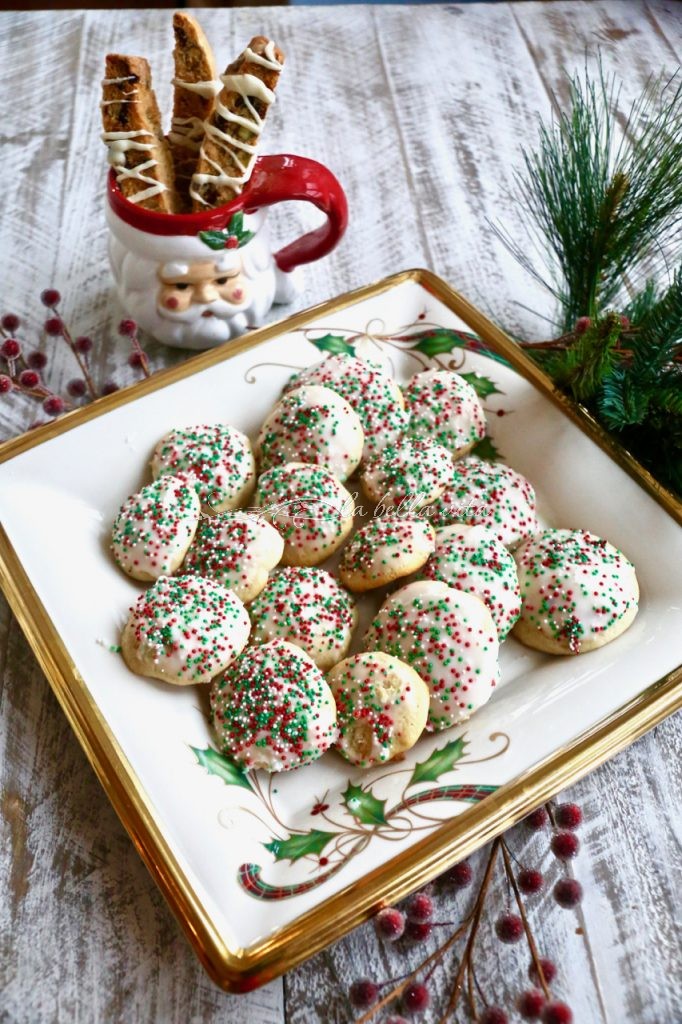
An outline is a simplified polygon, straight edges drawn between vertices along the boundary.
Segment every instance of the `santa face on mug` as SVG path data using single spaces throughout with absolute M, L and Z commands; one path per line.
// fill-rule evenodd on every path
M 158 272 L 160 287 L 157 297 L 157 314 L 173 322 L 193 323 L 200 318 L 205 319 L 215 317 L 219 320 L 226 321 L 248 306 L 251 296 L 250 288 L 244 274 L 240 256 L 235 253 L 187 263 L 175 262 L 162 265 Z

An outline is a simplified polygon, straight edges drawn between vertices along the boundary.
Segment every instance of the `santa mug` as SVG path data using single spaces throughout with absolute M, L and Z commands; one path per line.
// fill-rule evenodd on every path
M 143 209 L 123 196 L 113 170 L 109 176 L 107 218 L 110 234 L 109 254 L 120 300 L 125 312 L 153 337 L 171 346 L 197 350 L 214 347 L 260 324 L 274 303 L 290 302 L 302 289 L 299 266 L 324 257 L 338 244 L 347 224 L 347 199 L 338 181 L 326 167 L 314 161 L 290 154 L 259 157 L 244 191 L 227 205 L 195 213 L 169 214 Z M 309 201 L 326 215 L 323 225 L 273 253 L 267 223 L 267 207 L 289 200 Z

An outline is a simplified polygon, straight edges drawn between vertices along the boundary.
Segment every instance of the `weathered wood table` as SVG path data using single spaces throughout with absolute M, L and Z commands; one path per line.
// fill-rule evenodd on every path
M 490 228 L 498 220 L 514 234 L 519 214 L 507 193 L 524 144 L 535 140 L 536 119 L 567 95 L 565 74 L 600 46 L 605 68 L 623 77 L 623 107 L 653 72 L 677 68 L 682 50 L 682 6 L 670 1 L 511 3 L 440 6 L 209 10 L 200 15 L 224 62 L 257 30 L 274 37 L 290 58 L 268 132 L 267 150 L 307 154 L 331 166 L 349 192 L 350 229 L 337 253 L 308 269 L 304 306 L 406 267 L 430 266 L 505 326 L 529 337 L 542 336 L 542 321 L 527 310 L 548 312 L 548 299 L 517 267 Z M 353 1019 L 345 994 L 352 979 L 370 969 L 379 979 L 404 972 L 406 961 L 385 953 L 368 925 L 283 979 L 245 997 L 225 996 L 203 974 L 102 791 L 4 601 L 0 602 L 2 873 L 0 1020 L 19 1023 L 66 1022 L 305 1024 Z M 111 297 L 103 216 L 104 152 L 99 137 L 98 93 L 104 53 L 113 49 L 151 57 L 162 101 L 168 102 L 172 60 L 168 11 L 4 13 L 0 21 L 2 84 L 1 239 L 3 312 L 13 310 L 38 331 L 44 312 L 37 296 L 47 284 L 62 290 L 64 313 L 77 332 L 93 335 L 95 379 L 133 380 L 125 344 L 114 331 L 120 313 Z M 578 1024 L 671 1024 L 681 1020 L 679 898 L 681 858 L 682 727 L 679 718 L 665 723 L 570 791 L 588 817 L 575 870 L 586 891 L 579 913 L 559 910 L 548 893 L 533 904 L 532 920 L 542 952 L 560 964 L 559 992 L 571 1003 Z M 477 957 L 479 981 L 490 997 L 509 1006 L 523 983 L 527 953 L 498 943 L 485 921 Z M 41 410 L 17 394 L 0 401 L 0 428 L 4 438 L 30 427 Z M 51 348 L 50 383 L 61 389 L 75 372 L 65 346 Z M 519 827 L 510 838 L 517 856 L 536 863 L 543 855 L 543 842 Z M 183 356 L 150 344 L 152 365 L 160 367 Z M 279 220 L 283 238 L 307 213 L 295 209 Z M 457 916 L 470 895 L 446 907 L 445 916 Z M 550 882 L 558 868 L 544 855 Z M 445 983 L 447 972 L 438 972 L 433 988 Z

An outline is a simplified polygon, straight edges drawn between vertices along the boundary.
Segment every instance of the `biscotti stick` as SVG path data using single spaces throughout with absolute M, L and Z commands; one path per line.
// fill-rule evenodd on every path
M 114 166 L 123 195 L 131 201 L 148 209 L 163 212 L 174 212 L 176 205 L 173 187 L 172 163 L 162 131 L 160 113 L 151 83 L 150 65 L 144 58 L 113 54 L 106 56 L 105 77 L 102 82 L 103 96 L 101 106 L 104 131 L 102 137 L 109 147 L 109 162 Z
M 228 67 L 221 79 L 223 87 L 217 99 L 212 117 L 206 122 L 204 139 L 190 189 L 194 209 L 199 210 L 224 204 L 239 194 L 250 175 L 259 139 L 267 112 L 275 97 L 274 93 L 284 61 L 284 55 L 273 42 L 260 36 L 254 37 L 239 58 Z
M 179 203 L 189 208 L 190 203 L 189 188 L 204 136 L 204 123 L 213 113 L 215 98 L 222 89 L 222 81 L 217 78 L 212 50 L 200 25 L 188 14 L 178 11 L 173 18 L 173 28 L 175 37 L 174 60 L 175 69 L 173 117 L 167 139 L 171 153 L 175 178 L 175 188 Z

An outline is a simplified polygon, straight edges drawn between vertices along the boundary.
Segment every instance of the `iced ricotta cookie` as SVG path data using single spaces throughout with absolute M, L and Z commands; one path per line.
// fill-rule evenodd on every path
M 291 463 L 274 467 L 259 478 L 254 501 L 264 516 L 277 529 L 284 541 L 284 552 L 282 560 L 285 565 L 317 565 L 331 555 L 344 541 L 353 526 L 354 504 L 352 497 L 339 481 L 325 468 L 299 463 Z
M 356 592 L 366 591 L 385 585 L 419 570 L 434 551 L 434 531 L 428 522 L 420 520 L 375 518 L 360 529 L 343 550 L 339 567 L 339 577 L 344 585 Z
M 256 453 L 262 469 L 294 461 L 319 465 L 329 470 L 343 482 L 354 472 L 361 460 L 365 435 L 359 417 L 345 399 L 329 388 L 316 385 L 306 385 L 289 392 L 279 401 L 263 424 L 256 446 Z
M 249 609 L 252 622 L 251 642 L 261 644 L 278 638 L 301 647 L 322 671 L 327 671 L 347 654 L 353 631 L 357 622 L 357 613 L 354 600 L 327 571 L 319 568 L 291 566 L 280 570 L 273 575 L 265 588 Z
M 426 731 L 437 731 L 464 721 L 490 698 L 499 677 L 498 660 L 499 643 L 495 626 L 488 608 L 479 598 L 436 581 L 427 580 L 411 583 L 389 596 L 381 607 L 365 637 L 363 646 L 369 651 L 382 651 L 410 664 L 430 689 L 430 705 Z
M 365 463 L 359 475 L 363 489 L 370 500 L 384 505 L 404 508 L 406 512 L 414 512 L 434 502 L 445 490 L 452 478 L 453 470 L 452 456 L 443 446 L 426 441 L 404 440 L 396 445 L 389 445 Z
M 213 424 L 172 430 L 159 441 L 154 451 L 151 464 L 152 474 L 155 478 L 171 473 L 193 483 L 201 501 L 219 512 L 237 509 L 248 500 L 253 490 L 256 478 L 255 463 L 249 439 L 237 429 L 225 424 Z
M 483 601 L 490 611 L 497 630 L 500 642 L 505 639 L 521 612 L 521 601 L 514 557 L 486 526 L 450 526 L 436 531 L 435 550 L 421 573 L 424 578 L 443 582 L 456 589 L 472 593 Z
M 121 644 L 124 661 L 133 672 L 178 685 L 206 683 L 227 667 L 246 645 L 250 630 L 249 617 L 241 601 L 232 592 L 212 581 L 201 577 L 187 575 L 172 578 L 162 577 L 136 600 L 122 635 Z
M 412 668 L 397 658 L 378 652 L 368 652 L 346 659 L 334 667 L 327 678 L 336 702 L 339 736 L 336 746 L 347 760 L 360 767 L 371 767 L 391 760 L 413 747 L 424 729 L 427 721 L 430 697 L 428 686 Z
M 399 387 L 385 372 L 354 356 L 338 354 L 329 356 L 321 362 L 303 371 L 294 378 L 290 387 L 296 388 L 302 385 L 315 384 L 330 388 L 343 397 L 357 413 L 363 426 L 365 441 L 363 457 L 371 456 L 387 445 L 396 443 L 406 430 L 409 418 L 405 408 L 405 401 Z
M 579 654 L 601 647 L 623 633 L 634 620 L 638 609 L 639 589 L 634 567 L 618 548 L 585 530 L 548 529 L 529 539 L 515 551 L 522 602 L 521 616 L 514 629 L 514 636 L 528 646 L 553 654 Z
M 180 478 L 169 475 L 155 481 L 127 499 L 121 507 L 113 525 L 110 546 L 115 561 L 129 576 L 139 580 L 153 580 L 162 575 L 172 575 L 180 565 L 194 537 L 200 515 L 200 504 L 195 489 Z
M 521 475 L 506 465 L 487 461 L 474 456 L 470 456 L 456 462 L 451 483 L 430 510 L 430 521 L 436 528 L 451 525 L 486 525 L 505 546 L 512 548 L 539 530 L 536 512 L 535 492 L 531 484 Z
M 252 601 L 262 590 L 267 583 L 269 572 L 280 562 L 285 544 L 276 529 L 265 519 L 239 511 L 202 519 L 199 524 L 194 541 L 186 557 L 184 568 L 187 572 L 210 578 L 231 590 L 245 603 Z
M 302 649 L 286 642 L 276 640 L 262 646 L 248 648 L 213 684 L 211 690 L 211 718 L 220 751 L 245 768 L 273 772 L 290 770 L 317 760 L 337 738 L 336 711 L 333 695 L 321 672 Z
M 470 451 L 474 444 L 485 436 L 486 431 L 485 414 L 475 390 L 464 378 L 451 371 L 432 369 L 414 375 L 403 389 L 410 420 L 408 433 L 412 438 L 437 442 L 450 450 L 454 457 L 460 457 Z

